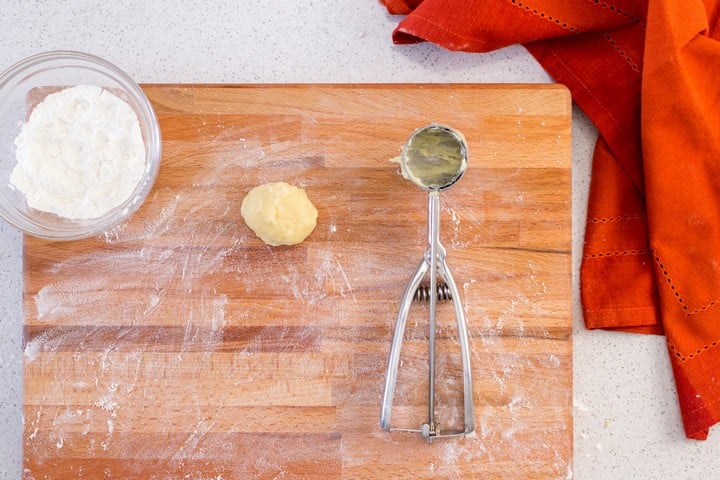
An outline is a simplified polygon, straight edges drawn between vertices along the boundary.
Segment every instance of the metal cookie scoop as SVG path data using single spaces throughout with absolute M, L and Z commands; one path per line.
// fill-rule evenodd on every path
M 474 412 L 469 344 L 466 321 L 458 289 L 445 259 L 446 251 L 439 239 L 440 193 L 454 185 L 463 175 L 467 167 L 467 145 L 461 134 L 447 126 L 432 124 L 415 131 L 404 146 L 401 161 L 403 176 L 428 192 L 428 246 L 421 261 L 406 288 L 401 300 L 392 342 L 386 374 L 380 421 L 383 430 L 413 432 L 418 433 L 430 443 L 437 438 L 464 436 L 474 431 Z M 397 378 L 401 347 L 408 315 L 413 298 L 429 268 L 429 366 L 428 419 L 419 429 L 397 428 L 391 426 L 390 419 Z M 444 282 L 454 305 L 458 338 L 461 349 L 463 376 L 464 430 L 441 431 L 435 419 L 435 336 L 438 293 L 438 273 Z

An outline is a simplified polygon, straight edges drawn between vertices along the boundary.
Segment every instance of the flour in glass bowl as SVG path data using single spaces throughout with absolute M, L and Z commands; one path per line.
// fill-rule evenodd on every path
M 99 86 L 79 85 L 50 94 L 34 109 L 15 140 L 17 163 L 10 177 L 10 183 L 24 194 L 30 207 L 69 219 L 88 219 L 101 217 L 127 200 L 141 181 L 145 170 L 145 147 L 136 113 L 125 101 Z

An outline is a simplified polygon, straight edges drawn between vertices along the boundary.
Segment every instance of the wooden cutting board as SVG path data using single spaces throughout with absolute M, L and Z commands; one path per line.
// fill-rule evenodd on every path
M 572 472 L 570 93 L 554 85 L 191 86 L 144 85 L 161 123 L 163 154 L 159 179 L 144 205 L 130 220 L 97 238 L 60 244 L 25 237 L 24 448 L 25 478 L 183 478 L 191 479 L 436 478 L 567 478 Z M 451 125 L 466 135 L 470 152 L 469 169 L 461 182 L 442 196 L 441 236 L 467 312 L 471 339 L 476 433 L 467 438 L 426 443 L 415 434 L 383 432 L 378 426 L 384 372 L 400 296 L 426 245 L 426 195 L 398 174 L 398 164 L 390 162 L 413 130 L 434 121 Z M 304 187 L 319 211 L 318 228 L 300 246 L 271 248 L 263 244 L 242 222 L 239 205 L 250 187 L 279 179 Z M 426 420 L 427 358 L 427 305 L 412 308 L 403 349 L 393 420 L 394 425 L 418 428 Z M 438 421 L 447 428 L 462 422 L 460 359 L 451 304 L 442 303 L 438 315 Z

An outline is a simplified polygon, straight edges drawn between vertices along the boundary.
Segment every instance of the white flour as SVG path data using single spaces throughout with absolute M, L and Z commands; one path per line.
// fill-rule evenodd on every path
M 142 178 L 145 167 L 145 149 L 137 116 L 128 104 L 108 91 L 97 86 L 79 85 L 49 95 L 34 109 L 15 140 L 17 162 L 9 182 L 25 195 L 30 207 L 71 219 L 98 218 L 128 199 Z

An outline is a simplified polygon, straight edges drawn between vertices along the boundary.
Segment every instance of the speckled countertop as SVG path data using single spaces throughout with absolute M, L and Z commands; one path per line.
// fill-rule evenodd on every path
M 0 37 L 0 70 L 31 54 L 54 49 L 72 49 L 96 54 L 120 66 L 139 82 L 174 83 L 296 83 L 417 82 L 520 83 L 552 81 L 521 47 L 512 47 L 486 55 L 448 52 L 431 45 L 393 46 L 389 36 L 398 19 L 388 15 L 376 0 L 334 2 L 331 10 L 324 1 L 307 0 L 302 2 L 284 0 L 201 3 L 164 0 L 150 3 L 136 0 L 126 2 L 32 1 L 4 1 Z M 720 430 L 712 431 L 707 442 L 688 441 L 684 438 L 670 367 L 663 338 L 588 331 L 582 325 L 577 284 L 591 157 L 597 131 L 576 108 L 573 118 L 573 141 L 574 389 L 574 479 L 630 478 L 635 479 L 677 479 L 718 478 L 720 470 Z M 21 295 L 22 288 L 21 235 L 0 220 L 0 348 L 0 478 L 22 478 Z

